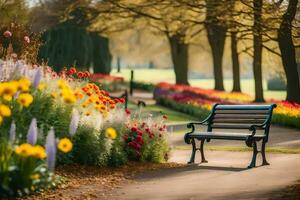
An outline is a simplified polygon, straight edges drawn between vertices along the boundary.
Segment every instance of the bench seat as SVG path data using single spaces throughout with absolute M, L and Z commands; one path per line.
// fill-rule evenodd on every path
M 237 133 L 219 132 L 196 132 L 189 134 L 190 139 L 191 138 L 195 138 L 200 140 L 203 139 L 215 139 L 232 140 L 245 140 L 253 134 L 251 133 Z M 253 138 L 261 139 L 265 137 L 265 135 L 254 135 Z
M 190 160 L 188 163 L 194 163 L 196 150 L 200 150 L 201 154 L 201 162 L 207 162 L 204 155 L 204 143 L 215 139 L 222 140 L 235 140 L 244 141 L 247 146 L 253 148 L 253 153 L 251 162 L 248 167 L 251 168 L 256 166 L 256 156 L 260 151 L 262 155 L 262 164 L 267 165 L 269 164 L 266 159 L 265 150 L 265 146 L 268 141 L 269 130 L 271 123 L 273 109 L 276 108 L 276 104 L 268 105 L 229 105 L 215 104 L 212 108 L 210 115 L 204 120 L 200 122 L 192 122 L 187 124 L 187 128 L 191 129 L 190 132 L 186 133 L 184 137 L 185 142 L 192 145 L 192 152 Z M 197 130 L 197 126 L 207 126 L 206 132 Z M 261 150 L 258 152 L 257 143 L 261 141 L 262 143 Z M 200 147 L 197 147 L 196 142 L 198 139 L 200 142 Z

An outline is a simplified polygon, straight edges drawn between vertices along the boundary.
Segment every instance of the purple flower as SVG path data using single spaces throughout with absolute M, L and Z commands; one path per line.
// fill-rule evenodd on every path
M 75 108 L 72 113 L 71 121 L 70 124 L 69 128 L 69 132 L 71 136 L 74 136 L 77 130 L 79 122 L 80 116 L 77 110 Z
M 43 68 L 39 67 L 36 72 L 34 76 L 33 83 L 33 88 L 35 88 L 35 90 L 38 86 L 41 80 L 43 75 L 42 69 Z
M 46 147 L 47 159 L 47 164 L 48 168 L 50 171 L 54 171 L 55 167 L 56 155 L 56 146 L 55 133 L 53 127 L 52 127 L 48 133 L 46 140 L 45 149 Z
M 15 140 L 16 136 L 16 125 L 14 121 L 13 120 L 9 131 L 9 140 L 12 144 Z
M 38 132 L 37 127 L 37 122 L 36 118 L 33 118 L 30 125 L 27 135 L 27 142 L 32 145 L 35 145 L 37 141 Z

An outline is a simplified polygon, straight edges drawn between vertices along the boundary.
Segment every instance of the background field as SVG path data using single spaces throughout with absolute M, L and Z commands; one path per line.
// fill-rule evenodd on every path
M 164 81 L 167 82 L 174 83 L 175 77 L 174 73 L 172 69 L 134 69 L 134 80 L 139 81 L 147 82 L 156 83 Z M 281 100 L 285 99 L 286 95 L 286 91 L 271 91 L 267 90 L 267 83 L 268 82 L 264 81 L 264 89 L 265 87 L 264 93 L 266 99 L 272 99 Z M 202 79 L 189 79 L 191 85 L 194 86 L 209 89 L 213 89 L 214 85 L 214 79 Z M 254 79 L 242 79 L 241 82 L 242 91 L 249 94 L 253 96 L 255 94 L 254 87 Z M 122 76 L 127 80 L 131 79 L 130 78 L 130 69 L 121 69 L 121 71 L 119 74 L 114 68 L 111 75 Z M 232 87 L 232 79 L 225 79 L 224 82 L 226 91 L 231 91 Z

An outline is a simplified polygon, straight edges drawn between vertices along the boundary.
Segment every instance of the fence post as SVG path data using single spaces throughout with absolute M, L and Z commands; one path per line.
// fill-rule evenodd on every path
M 130 91 L 129 92 L 132 97 L 133 94 L 133 86 L 134 74 L 134 70 L 131 70 L 130 83 Z

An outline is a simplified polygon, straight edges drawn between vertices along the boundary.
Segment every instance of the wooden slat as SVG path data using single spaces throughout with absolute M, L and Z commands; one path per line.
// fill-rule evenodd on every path
M 273 107 L 269 105 L 218 105 L 214 108 L 217 110 L 269 110 Z
M 214 119 L 211 121 L 215 124 L 216 123 L 230 123 L 234 124 L 238 123 L 251 124 L 261 124 L 265 122 L 265 119 L 253 119 L 255 120 L 249 119 L 241 119 L 238 118 L 234 119 Z
M 214 119 L 266 119 L 268 116 L 269 115 L 257 114 L 215 114 L 214 117 Z
M 215 110 L 215 113 L 220 114 L 268 114 L 269 112 L 269 110 Z
M 212 123 L 211 128 L 216 129 L 249 129 L 251 126 L 251 124 L 213 124 Z

